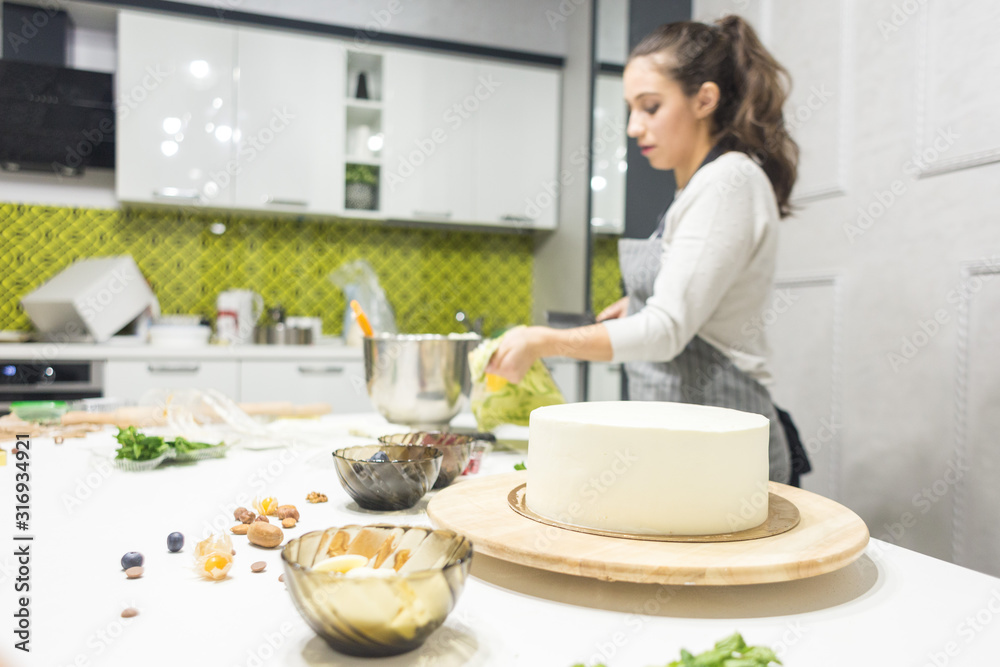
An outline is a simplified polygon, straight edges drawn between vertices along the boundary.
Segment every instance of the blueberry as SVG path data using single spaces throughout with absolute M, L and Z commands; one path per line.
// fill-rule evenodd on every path
M 367 460 L 370 462 L 388 462 L 389 458 L 387 454 L 383 451 L 379 451 L 374 454 Z
M 183 534 L 179 532 L 173 532 L 167 536 L 167 547 L 170 552 L 178 552 L 183 548 L 184 540 Z
M 143 565 L 144 560 L 142 554 L 135 552 L 128 552 L 122 557 L 121 562 L 122 568 L 126 570 L 133 567 L 139 567 Z

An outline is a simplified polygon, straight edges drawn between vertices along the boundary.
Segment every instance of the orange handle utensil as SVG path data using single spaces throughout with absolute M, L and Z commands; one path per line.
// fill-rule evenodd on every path
M 357 300 L 351 300 L 350 305 L 355 315 L 357 321 L 363 332 L 366 337 L 372 337 L 374 333 L 369 321 Z

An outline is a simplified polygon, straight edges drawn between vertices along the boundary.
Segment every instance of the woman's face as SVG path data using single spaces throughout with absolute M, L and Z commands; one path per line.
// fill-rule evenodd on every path
M 688 98 L 676 81 L 663 75 L 660 66 L 649 56 L 641 56 L 633 59 L 626 67 L 624 73 L 624 94 L 630 110 L 627 132 L 628 136 L 636 139 L 642 153 L 656 169 L 667 170 L 687 166 L 695 152 L 699 129 L 703 124 L 695 114 L 696 98 Z

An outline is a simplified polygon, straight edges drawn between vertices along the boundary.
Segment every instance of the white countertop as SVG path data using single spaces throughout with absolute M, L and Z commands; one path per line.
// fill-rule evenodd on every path
M 0 343 L 0 360 L 20 361 L 25 360 L 35 361 L 108 360 L 156 360 L 173 359 L 196 360 L 293 360 L 298 359 L 321 360 L 363 360 L 363 350 L 359 347 L 349 347 L 337 343 L 309 345 L 236 345 L 164 346 L 110 343 L 106 344 L 64 343 Z
M 421 649 L 401 656 L 376 660 L 346 657 L 331 650 L 300 618 L 281 582 L 280 551 L 260 550 L 234 535 L 235 561 L 229 579 L 214 583 L 197 578 L 191 570 L 193 546 L 215 527 L 227 530 L 234 522 L 231 509 L 257 495 L 272 495 L 299 508 L 302 521 L 285 538 L 338 524 L 380 522 L 427 524 L 426 498 L 413 510 L 389 514 L 360 510 L 339 486 L 329 452 L 337 446 L 367 441 L 346 434 L 346 426 L 361 418 L 339 417 L 305 426 L 325 435 L 324 443 L 261 451 L 231 450 L 226 458 L 135 474 L 114 470 L 100 453 L 113 451 L 111 431 L 56 445 L 50 440 L 32 440 L 31 571 L 32 654 L 14 651 L 11 631 L 14 594 L 13 459 L 0 472 L 0 589 L 0 614 L 6 621 L 0 649 L 1 665 L 91 665 L 132 667 L 175 664 L 224 666 L 465 665 L 560 667 L 603 661 L 610 667 L 651 667 L 677 659 L 682 646 L 697 653 L 737 630 L 751 643 L 775 647 L 787 667 L 995 665 L 1000 628 L 1000 580 L 873 539 L 862 559 L 840 571 L 802 581 L 739 587 L 687 587 L 610 583 L 544 572 L 476 555 L 465 590 L 448 620 Z M 525 456 L 514 451 L 489 453 L 480 474 L 507 472 Z M 145 555 L 145 576 L 127 581 L 118 564 L 122 554 L 135 549 Z M 171 531 L 182 531 L 187 539 L 182 553 L 168 554 L 164 542 Z M 310 490 L 328 494 L 329 503 L 312 505 L 303 500 Z M 264 574 L 251 574 L 248 566 L 259 559 L 269 563 Z M 138 607 L 140 616 L 122 620 L 122 608 Z

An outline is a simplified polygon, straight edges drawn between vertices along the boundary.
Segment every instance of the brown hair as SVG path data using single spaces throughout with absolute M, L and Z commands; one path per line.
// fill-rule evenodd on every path
M 781 217 L 791 215 L 789 197 L 797 176 L 798 146 L 786 130 L 782 110 L 790 85 L 788 73 L 763 46 L 752 27 L 740 17 L 729 14 L 711 25 L 695 22 L 680 22 L 663 25 L 647 36 L 633 50 L 628 59 L 665 53 L 669 55 L 660 65 L 666 69 L 665 74 L 679 83 L 687 96 L 694 96 L 705 82 L 715 82 L 720 91 L 720 100 L 712 118 L 719 148 L 744 152 L 759 162 L 775 192 Z

